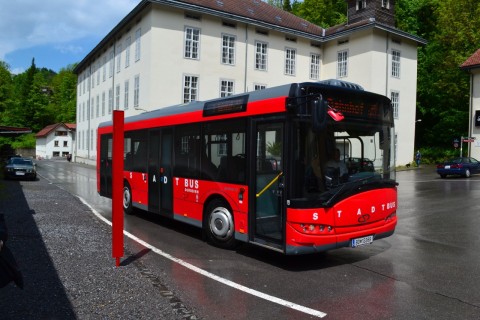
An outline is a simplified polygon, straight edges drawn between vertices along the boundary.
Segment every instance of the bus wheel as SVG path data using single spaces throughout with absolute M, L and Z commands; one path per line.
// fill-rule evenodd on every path
M 128 215 L 129 215 L 133 213 L 132 200 L 132 196 L 130 187 L 128 183 L 126 183 L 124 184 L 123 193 L 123 205 L 124 213 Z
M 205 231 L 209 242 L 217 247 L 226 248 L 231 248 L 235 247 L 236 243 L 234 236 L 234 230 L 233 215 L 224 201 L 219 199 L 215 199 L 207 205 L 206 211 L 207 217 L 206 215 Z

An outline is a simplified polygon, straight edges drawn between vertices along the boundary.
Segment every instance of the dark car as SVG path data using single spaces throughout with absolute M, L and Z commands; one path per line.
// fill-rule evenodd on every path
M 468 178 L 473 174 L 480 173 L 480 162 L 474 158 L 468 157 L 458 157 L 447 161 L 441 164 L 438 164 L 436 169 L 441 178 L 445 178 L 448 175 L 458 175 L 463 176 Z
M 14 178 L 23 179 L 27 179 L 36 180 L 37 175 L 36 174 L 36 167 L 32 159 L 27 158 L 13 157 L 7 163 L 4 169 L 4 178 L 7 179 Z
M 350 174 L 355 174 L 361 172 L 374 172 L 375 170 L 374 166 L 373 161 L 370 160 L 366 158 L 359 158 L 351 157 L 346 159 L 346 165 Z

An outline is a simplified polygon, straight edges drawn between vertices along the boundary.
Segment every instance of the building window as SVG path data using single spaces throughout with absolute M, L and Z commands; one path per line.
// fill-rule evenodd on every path
M 320 65 L 320 55 L 318 54 L 311 54 L 310 69 L 310 79 L 317 80 L 321 77 L 319 77 Z
M 220 97 L 226 97 L 234 94 L 234 81 L 230 80 L 221 80 L 220 93 Z
M 266 89 L 268 87 L 264 84 L 254 84 L 254 89 L 255 91 L 260 90 Z
M 130 52 L 131 42 L 131 38 L 130 36 L 126 38 L 125 43 L 125 68 L 129 67 L 130 63 Z
M 54 147 L 59 147 L 59 142 L 60 141 L 56 140 L 54 142 Z
M 92 98 L 91 101 L 90 117 L 90 119 L 94 119 L 94 114 L 95 116 L 94 111 L 95 107 L 94 102 L 94 98 Z
M 68 147 L 68 142 L 67 141 L 63 141 L 63 147 Z
M 382 0 L 382 8 L 390 9 L 389 8 L 389 0 Z
M 105 92 L 102 92 L 102 116 L 106 115 L 105 114 L 105 107 L 106 97 Z
M 55 136 L 67 136 L 67 131 L 55 131 Z
M 198 77 L 196 76 L 192 76 L 186 75 L 184 76 L 183 87 L 183 103 L 186 103 L 197 100 L 198 92 Z
M 356 9 L 359 10 L 366 8 L 366 0 L 357 0 L 357 2 Z
M 128 110 L 129 106 L 129 82 L 130 81 L 126 80 L 124 86 L 124 110 Z
M 117 53 L 116 60 L 116 64 L 117 64 L 116 68 L 116 72 L 119 73 L 121 69 L 121 57 L 122 45 L 120 44 L 118 44 L 116 48 L 116 55 Z
M 99 60 L 96 65 L 97 82 L 97 87 L 100 83 L 100 71 L 101 65 Z
M 112 113 L 113 105 L 113 90 L 111 87 L 109 90 L 108 99 L 109 97 L 108 108 L 108 114 L 111 114 Z
M 223 134 L 219 135 L 216 135 L 215 140 L 217 142 L 221 142 L 219 143 L 218 143 L 217 156 L 226 156 L 228 155 L 227 140 L 227 134 Z
M 399 118 L 399 92 L 392 91 L 391 94 L 391 103 L 392 105 L 394 118 L 397 119 Z
M 117 85 L 115 89 L 115 110 L 119 110 L 120 108 L 120 85 Z
M 97 119 L 99 117 L 100 109 L 100 98 L 98 94 L 96 97 L 96 115 Z
M 225 64 L 233 65 L 235 62 L 235 37 L 230 35 L 223 35 L 222 38 L 222 63 Z
M 140 60 L 141 52 L 141 30 L 140 28 L 136 30 L 135 35 L 135 62 L 139 61 Z
M 107 65 L 106 58 L 108 57 L 104 56 L 103 59 L 103 82 L 107 81 L 106 80 L 106 63 Z
M 195 28 L 187 27 L 185 29 L 185 49 L 184 56 L 185 58 L 194 59 L 198 59 L 199 57 L 199 44 L 200 30 Z
M 95 149 L 93 147 L 93 143 L 94 137 L 93 139 L 94 131 L 92 128 L 90 131 L 90 150 L 91 150 Z
M 296 49 L 286 48 L 285 55 L 285 74 L 290 75 L 295 75 L 296 61 Z
M 114 69 L 114 53 L 113 48 L 109 53 L 109 78 L 111 78 L 113 77 Z
M 392 77 L 399 78 L 400 78 L 400 51 L 396 50 L 392 50 Z
M 348 74 L 348 51 L 344 50 L 346 51 L 342 51 L 338 52 L 337 59 L 337 78 L 339 78 L 346 77 Z
M 256 52 L 255 67 L 256 70 L 266 70 L 267 68 L 267 43 L 260 42 L 256 42 L 255 44 L 256 48 Z
M 139 106 L 139 96 L 140 84 L 140 80 L 139 75 L 136 75 L 134 79 L 134 101 L 133 106 L 134 108 L 138 108 Z

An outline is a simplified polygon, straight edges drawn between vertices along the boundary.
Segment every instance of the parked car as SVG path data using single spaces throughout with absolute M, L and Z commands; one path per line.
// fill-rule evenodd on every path
M 449 160 L 437 165 L 436 170 L 440 177 L 444 178 L 448 175 L 458 175 L 463 176 L 469 178 L 473 174 L 480 173 L 480 162 L 474 158 L 468 157 L 458 157 Z
M 36 166 L 32 159 L 16 157 L 12 157 L 7 163 L 4 169 L 4 178 L 7 179 L 13 178 L 22 179 L 22 178 L 27 179 L 36 180 L 37 175 L 36 172 Z
M 370 160 L 366 158 L 351 157 L 346 159 L 345 158 L 346 165 L 350 174 L 355 174 L 361 172 L 373 172 L 375 171 L 373 161 Z

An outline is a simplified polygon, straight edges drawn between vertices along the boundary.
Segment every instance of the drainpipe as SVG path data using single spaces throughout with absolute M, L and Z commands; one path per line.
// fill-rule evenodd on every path
M 248 24 L 246 24 L 245 27 L 245 60 L 244 81 L 244 92 L 247 92 L 247 85 L 248 67 L 248 46 L 249 48 L 248 41 Z
M 469 108 L 469 120 L 468 137 L 472 137 L 473 135 L 473 124 L 472 122 L 473 116 L 473 74 L 474 73 L 470 72 L 470 89 Z M 468 156 L 471 157 L 471 143 L 468 143 Z

